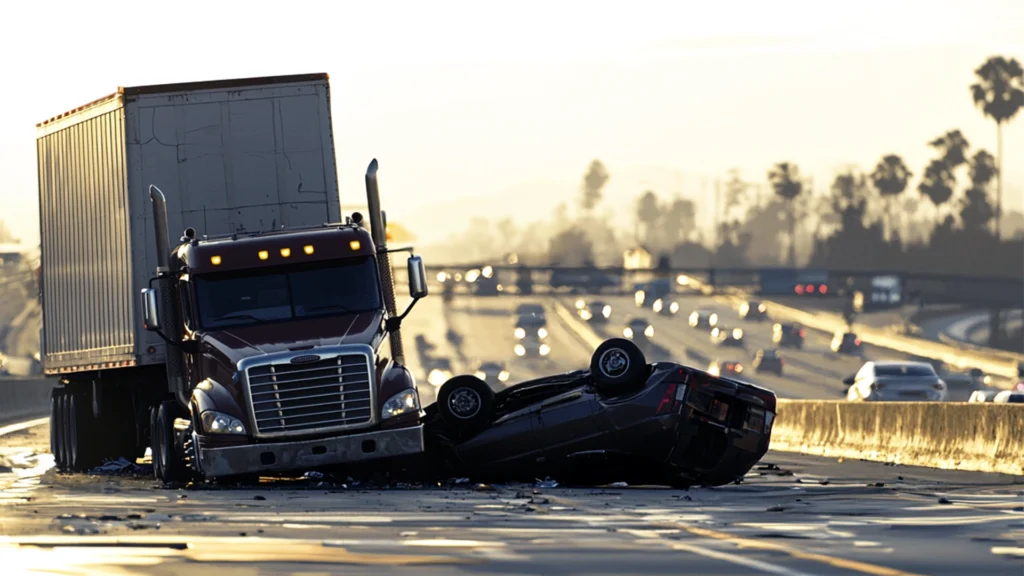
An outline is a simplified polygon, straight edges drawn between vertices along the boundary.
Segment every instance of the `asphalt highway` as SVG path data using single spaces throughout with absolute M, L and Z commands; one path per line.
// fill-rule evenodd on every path
M 556 487 L 549 484 L 481 486 L 469 479 L 433 486 L 361 484 L 312 476 L 288 479 L 265 478 L 251 486 L 196 486 L 172 490 L 157 485 L 145 464 L 118 473 L 62 476 L 53 470 L 45 424 L 20 430 L 0 430 L 0 551 L 4 574 L 383 574 L 865 574 L 1022 574 L 1024 565 L 1024 477 L 957 472 L 771 453 L 739 484 L 713 489 L 670 490 L 665 488 L 616 486 L 585 490 Z M 582 323 L 564 321 L 553 299 L 462 297 L 447 305 L 435 296 L 422 301 L 404 323 L 407 360 L 419 378 L 444 356 L 456 372 L 471 372 L 483 361 L 505 362 L 513 382 L 587 366 L 591 350 Z M 827 350 L 829 337 L 809 331 L 805 350 L 791 353 L 786 377 L 751 378 L 784 396 L 836 398 L 843 389 L 838 380 L 859 366 L 860 360 L 833 357 Z M 770 322 L 758 325 L 740 323 L 735 313 L 710 298 L 686 297 L 677 316 L 669 318 L 644 313 L 656 326 L 655 340 L 678 359 L 715 356 L 718 351 L 706 332 L 688 328 L 685 319 L 693 307 L 715 307 L 726 324 L 743 327 L 750 339 L 744 361 L 758 346 L 769 346 Z M 526 360 L 514 357 L 513 309 L 524 300 L 548 306 L 549 358 Z M 607 299 L 615 309 L 605 334 L 620 334 L 626 316 L 638 313 L 630 298 Z M 433 387 L 422 383 L 423 402 L 433 401 Z M 561 303 L 574 309 L 572 297 Z

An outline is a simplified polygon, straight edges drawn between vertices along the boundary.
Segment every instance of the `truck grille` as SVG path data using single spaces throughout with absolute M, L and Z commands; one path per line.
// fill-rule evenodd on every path
M 252 366 L 246 370 L 250 399 L 257 435 L 289 435 L 316 430 L 358 427 L 372 423 L 371 365 L 367 355 L 347 353 L 309 363 L 293 364 L 287 358 L 275 363 Z

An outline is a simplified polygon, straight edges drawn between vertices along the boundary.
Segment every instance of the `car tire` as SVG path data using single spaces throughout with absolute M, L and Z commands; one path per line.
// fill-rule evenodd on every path
M 646 379 L 648 369 L 646 359 L 640 348 L 632 341 L 621 338 L 612 338 L 602 343 L 595 351 L 591 358 L 590 371 L 595 385 L 599 392 L 606 394 L 618 394 L 637 388 L 643 384 Z
M 438 392 L 437 403 L 443 421 L 460 432 L 467 434 L 473 434 L 482 429 L 492 419 L 492 411 L 495 398 L 494 392 L 486 382 L 474 376 L 460 375 L 450 379 L 442 385 Z

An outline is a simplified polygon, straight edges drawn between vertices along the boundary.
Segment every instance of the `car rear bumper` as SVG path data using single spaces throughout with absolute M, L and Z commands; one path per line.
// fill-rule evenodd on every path
M 210 477 L 226 476 L 251 473 L 305 470 L 328 466 L 394 457 L 414 455 L 425 452 L 423 424 L 412 427 L 291 442 L 271 443 L 200 449 L 200 465 L 204 474 Z

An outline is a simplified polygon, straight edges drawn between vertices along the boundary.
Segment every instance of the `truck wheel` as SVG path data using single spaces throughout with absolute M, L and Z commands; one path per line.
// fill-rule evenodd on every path
M 157 478 L 165 484 L 180 483 L 190 479 L 184 458 L 177 448 L 173 426 L 174 419 L 181 411 L 174 401 L 164 401 L 155 410 L 154 426 L 151 432 L 153 438 L 152 449 L 154 465 L 154 472 Z
M 648 370 L 645 356 L 638 346 L 632 341 L 621 338 L 612 338 L 602 343 L 595 351 L 591 358 L 590 370 L 595 386 L 599 392 L 607 394 L 619 394 L 637 388 L 643 384 L 646 379 Z
M 63 455 L 63 429 L 62 414 L 60 408 L 63 395 L 63 390 L 59 388 L 54 388 L 51 393 L 50 404 L 50 447 L 57 469 L 61 470 L 65 467 Z
M 482 429 L 491 419 L 494 400 L 494 392 L 486 382 L 473 376 L 463 375 L 454 377 L 443 384 L 440 389 L 437 396 L 437 403 L 442 419 L 449 425 L 462 432 L 469 434 L 475 433 Z

